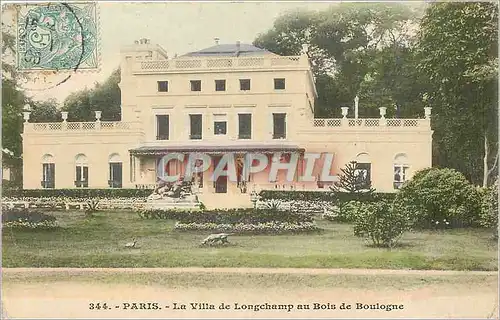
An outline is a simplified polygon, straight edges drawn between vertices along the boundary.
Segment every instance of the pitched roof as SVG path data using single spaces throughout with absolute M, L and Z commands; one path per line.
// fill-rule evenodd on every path
M 221 44 L 217 45 L 194 52 L 190 52 L 182 56 L 192 57 L 209 56 L 245 56 L 254 55 L 273 54 L 265 49 L 258 48 L 252 45 L 241 43 L 238 50 L 238 44 Z
M 262 152 L 264 153 L 285 152 L 304 151 L 304 148 L 299 147 L 298 145 L 294 145 L 282 143 L 280 144 L 276 143 L 274 144 L 255 144 L 227 145 L 223 146 L 219 145 L 195 145 L 191 144 L 185 145 L 157 146 L 144 146 L 129 150 L 130 154 L 141 155 L 162 155 L 174 152 L 195 152 L 213 154 L 218 154 L 240 152 Z

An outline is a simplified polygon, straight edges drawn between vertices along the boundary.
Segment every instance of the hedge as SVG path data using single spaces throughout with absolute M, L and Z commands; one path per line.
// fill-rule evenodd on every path
M 244 209 L 212 210 L 198 211 L 160 210 L 162 209 L 144 209 L 137 211 L 140 217 L 148 219 L 165 219 L 176 220 L 180 223 L 186 224 L 195 223 L 204 224 L 204 223 L 227 224 L 255 224 L 273 222 L 302 223 L 309 222 L 313 222 L 313 218 L 307 215 L 298 213 L 294 213 L 287 211 L 264 209 L 254 209 L 246 208 Z
M 205 223 L 181 223 L 177 222 L 174 229 L 180 231 L 198 231 L 221 232 L 226 232 L 242 234 L 272 234 L 295 233 L 299 233 L 320 231 L 320 229 L 312 222 L 288 223 L 290 222 L 272 222 L 252 224 L 239 223 L 237 224 L 227 224 Z
M 329 201 L 327 202 L 335 201 L 348 202 L 354 200 L 365 200 L 369 201 L 378 200 L 386 200 L 391 201 L 395 198 L 397 193 L 387 193 L 377 192 L 370 195 L 343 193 L 336 193 L 328 191 L 295 191 L 273 190 L 264 190 L 260 192 L 260 200 L 269 200 L 273 199 L 287 201 L 297 200 L 310 201 Z
M 25 198 L 48 198 L 55 197 L 78 198 L 92 198 L 96 197 L 107 198 L 123 198 L 146 197 L 152 193 L 152 190 L 146 189 L 124 189 L 120 188 L 98 189 L 76 188 L 74 189 L 22 189 L 18 190 L 12 189 L 3 190 L 2 197 Z

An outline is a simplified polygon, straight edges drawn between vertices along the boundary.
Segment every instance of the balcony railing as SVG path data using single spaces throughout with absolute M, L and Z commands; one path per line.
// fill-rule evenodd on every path
M 313 127 L 363 127 L 367 128 L 374 127 L 430 127 L 429 120 L 425 119 L 384 119 L 380 118 L 352 119 L 342 118 L 328 119 L 313 119 Z
M 213 58 L 180 58 L 168 60 L 156 60 L 136 61 L 133 67 L 133 72 L 168 71 L 180 71 L 185 70 L 200 69 L 204 70 L 209 69 L 246 69 L 250 68 L 254 69 L 277 68 L 288 68 L 292 66 L 300 66 L 309 67 L 309 63 L 307 57 L 299 56 L 272 56 L 268 57 L 235 57 Z
M 81 181 L 77 180 L 74 181 L 75 187 L 87 188 L 88 186 L 88 181 L 86 180 Z
M 93 122 L 67 122 L 45 123 L 31 123 L 25 122 L 24 131 L 27 132 L 82 132 L 103 131 L 107 132 L 112 131 L 129 131 L 137 129 L 136 123 L 132 122 L 110 121 L 97 121 Z
M 243 140 L 247 139 L 251 139 L 251 135 L 250 133 L 248 134 L 240 134 L 238 135 L 238 139 Z
M 190 134 L 190 139 L 193 140 L 201 140 L 202 138 L 202 134 Z
M 44 188 L 55 188 L 55 182 L 52 180 L 42 180 L 41 183 L 41 187 Z

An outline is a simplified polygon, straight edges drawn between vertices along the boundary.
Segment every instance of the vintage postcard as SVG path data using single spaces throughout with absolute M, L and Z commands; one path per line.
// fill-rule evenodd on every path
M 469 318 L 498 319 L 498 5 L 493 2 L 148 2 L 3 2 L 2 9 L 2 319 L 107 318 L 173 319 L 180 318 Z

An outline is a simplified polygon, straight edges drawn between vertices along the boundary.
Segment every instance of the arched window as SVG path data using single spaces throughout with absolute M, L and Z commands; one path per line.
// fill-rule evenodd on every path
M 112 188 L 121 188 L 122 186 L 122 161 L 118 153 L 114 153 L 109 156 L 109 176 L 108 185 Z
M 394 166 L 393 164 L 394 172 L 394 179 L 393 183 L 394 189 L 399 189 L 403 185 L 406 180 L 407 182 L 409 171 L 409 163 L 407 155 L 403 153 L 398 153 L 394 158 Z
M 41 184 L 42 188 L 55 188 L 55 163 L 53 155 L 49 154 L 45 154 L 42 158 L 42 179 Z
M 363 153 L 359 153 L 356 157 L 355 162 L 356 160 L 356 169 L 355 174 L 357 175 L 359 186 L 360 184 L 361 189 L 369 189 L 371 186 L 371 161 L 368 153 L 364 152 Z
M 87 157 L 83 154 L 78 154 L 75 158 L 75 186 L 78 187 L 88 187 L 88 162 Z

